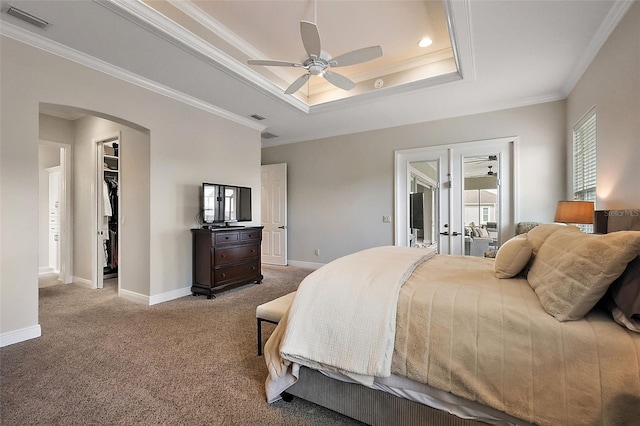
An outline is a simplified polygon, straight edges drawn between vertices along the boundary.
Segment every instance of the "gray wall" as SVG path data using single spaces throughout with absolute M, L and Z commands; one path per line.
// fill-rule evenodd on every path
M 136 242 L 133 252 L 124 256 L 137 256 L 149 279 L 139 288 L 148 288 L 149 301 L 181 296 L 191 285 L 191 239 L 189 229 L 194 226 L 199 203 L 199 187 L 203 181 L 223 181 L 260 189 L 260 131 L 193 107 L 5 37 L 1 37 L 0 84 L 2 88 L 0 135 L 1 142 L 0 159 L 0 344 L 33 338 L 40 334 L 38 319 L 38 226 L 39 167 L 38 163 L 39 103 L 70 106 L 131 122 L 150 130 L 149 163 L 139 165 L 149 170 L 149 188 L 136 193 L 148 211 L 147 238 Z M 254 224 L 260 224 L 260 190 L 253 192 Z M 144 221 L 145 215 L 130 219 Z
M 597 198 L 596 209 L 617 209 L 640 208 L 640 2 L 635 2 L 601 49 L 568 98 L 567 107 L 567 132 L 566 136 L 568 152 L 572 151 L 572 133 L 574 125 L 595 105 L 597 116 Z M 567 195 L 572 195 L 572 165 L 569 163 Z
M 262 164 L 288 163 L 288 204 L 289 258 L 294 261 L 325 263 L 338 257 L 368 247 L 393 244 L 393 223 L 382 223 L 382 215 L 393 215 L 394 155 L 395 150 L 515 136 L 519 142 L 516 164 L 516 200 L 518 216 L 515 221 L 531 220 L 552 221 L 557 200 L 563 199 L 566 185 L 565 102 L 559 101 L 531 106 L 349 135 L 262 149 Z M 320 249 L 320 256 L 313 255 L 316 248 Z
M 96 220 L 96 213 L 91 192 L 95 192 L 94 182 L 96 170 L 96 142 L 120 134 L 119 152 L 120 202 L 122 209 L 119 213 L 120 219 L 124 214 L 126 221 L 120 228 L 119 243 L 119 254 L 121 261 L 119 265 L 119 280 L 122 289 L 145 295 L 150 295 L 149 256 L 150 209 L 149 204 L 150 182 L 149 153 L 150 149 L 150 133 L 130 128 L 112 121 L 92 116 L 88 116 L 75 121 L 75 135 L 73 168 L 74 172 L 74 189 L 73 193 L 74 227 L 73 252 L 74 276 L 91 281 L 95 238 L 93 232 Z

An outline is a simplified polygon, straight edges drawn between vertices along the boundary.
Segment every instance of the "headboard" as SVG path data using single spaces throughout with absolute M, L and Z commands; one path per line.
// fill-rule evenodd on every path
M 620 209 L 618 210 L 596 210 L 594 213 L 594 233 L 599 234 L 604 234 L 617 231 L 626 230 L 636 230 L 640 231 L 640 209 Z

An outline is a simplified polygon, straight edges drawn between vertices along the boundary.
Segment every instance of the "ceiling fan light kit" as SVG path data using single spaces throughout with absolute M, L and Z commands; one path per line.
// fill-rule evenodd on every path
M 332 58 L 328 52 L 322 50 L 318 28 L 316 24 L 306 21 L 300 21 L 301 38 L 308 57 L 300 63 L 276 60 L 265 60 L 251 59 L 247 61 L 248 65 L 271 66 L 300 67 L 305 69 L 307 73 L 298 78 L 285 90 L 285 94 L 292 94 L 299 90 L 309 79 L 311 75 L 323 77 L 333 85 L 347 91 L 354 88 L 356 84 L 348 78 L 340 74 L 330 71 L 328 68 L 354 65 L 372 60 L 382 56 L 382 48 L 378 46 L 372 46 L 354 50 Z

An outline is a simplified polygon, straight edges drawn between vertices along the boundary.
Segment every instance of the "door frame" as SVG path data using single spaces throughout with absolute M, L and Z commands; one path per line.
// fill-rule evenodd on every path
M 59 279 L 65 284 L 70 284 L 73 280 L 73 229 L 72 222 L 73 216 L 71 191 L 72 173 L 72 157 L 73 153 L 71 144 L 63 143 L 40 139 L 38 144 L 61 149 L 60 159 L 61 175 L 60 195 L 61 199 L 61 206 L 59 214 L 60 224 L 60 245 L 59 249 L 60 263 Z
M 519 140 L 514 136 L 457 143 L 416 148 L 395 151 L 394 202 L 395 225 L 394 230 L 394 244 L 400 246 L 406 246 L 408 242 L 407 230 L 408 226 L 408 187 L 410 179 L 409 162 L 432 161 L 439 160 L 439 189 L 450 187 L 451 183 L 450 176 L 445 176 L 442 164 L 446 160 L 450 171 L 460 170 L 459 164 L 454 166 L 452 152 L 461 152 L 467 156 L 469 152 L 493 150 L 502 152 L 506 149 L 510 157 L 510 161 L 501 160 L 501 168 L 510 174 L 510 178 L 503 182 L 502 197 L 503 210 L 500 228 L 500 245 L 504 242 L 506 235 L 513 235 L 515 228 L 515 220 L 518 216 L 517 177 L 518 152 Z M 441 197 L 439 221 L 451 224 L 454 217 L 450 216 L 449 202 L 458 205 L 461 200 L 452 200 L 452 191 L 448 191 L 449 196 L 446 200 Z M 441 205 L 446 203 L 446 209 Z
M 102 182 L 104 174 L 103 144 L 107 142 L 118 140 L 119 147 L 119 151 L 122 152 L 122 145 L 121 132 L 117 131 L 102 137 L 92 139 L 92 145 L 94 149 L 95 167 L 91 191 L 92 217 L 92 232 L 91 236 L 92 240 L 91 244 L 92 248 L 92 268 L 91 289 L 103 288 L 104 275 L 102 264 L 98 259 L 102 252 L 102 238 L 100 234 L 102 215 L 102 210 L 99 206 L 99 201 L 102 197 Z M 118 197 L 118 213 L 119 217 L 123 216 L 121 208 L 121 197 Z M 122 173 L 120 173 L 118 180 L 120 191 L 122 187 Z M 118 235 L 121 235 L 120 228 L 122 222 L 118 219 Z M 120 274 L 118 274 L 118 294 L 120 287 Z M 118 265 L 122 264 L 119 256 L 120 250 L 118 250 Z M 121 159 L 119 158 L 118 163 L 121 171 Z
M 398 150 L 394 151 L 395 159 L 395 181 L 394 186 L 395 190 L 394 199 L 394 245 L 401 246 L 406 246 L 409 241 L 408 229 L 409 225 L 409 190 L 411 178 L 411 168 L 409 163 L 413 162 L 434 161 L 438 163 L 438 179 L 436 186 L 439 195 L 442 184 L 447 181 L 447 177 L 443 176 L 444 172 L 443 163 L 448 157 L 448 151 L 446 147 L 442 146 L 429 147 Z M 439 212 L 438 217 L 438 222 L 435 226 L 436 230 L 440 229 L 440 222 L 446 219 L 448 224 L 448 205 L 447 200 L 440 200 L 444 202 L 438 203 Z M 443 212 L 447 212 L 445 217 L 443 217 Z

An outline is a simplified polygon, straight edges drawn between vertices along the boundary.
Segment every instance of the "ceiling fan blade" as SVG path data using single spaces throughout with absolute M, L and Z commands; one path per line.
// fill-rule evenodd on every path
M 338 87 L 342 89 L 347 91 L 352 89 L 356 86 L 355 83 L 346 77 L 336 73 L 329 71 L 325 71 L 324 76 L 329 82 Z
M 310 73 L 307 73 L 297 79 L 286 89 L 285 94 L 292 94 L 299 90 L 305 83 L 310 77 Z
M 359 49 L 348 52 L 331 59 L 330 64 L 334 67 L 347 66 L 361 63 L 369 61 L 377 58 L 382 56 L 383 54 L 381 46 L 372 46 L 368 47 Z
M 293 62 L 274 60 L 261 60 L 251 59 L 247 61 L 248 66 L 249 65 L 274 66 L 285 66 L 298 67 L 303 66 L 299 63 L 295 63 Z
M 306 21 L 300 21 L 300 28 L 302 41 L 306 51 L 309 56 L 314 56 L 319 59 L 321 52 L 321 45 L 319 33 L 316 24 Z

